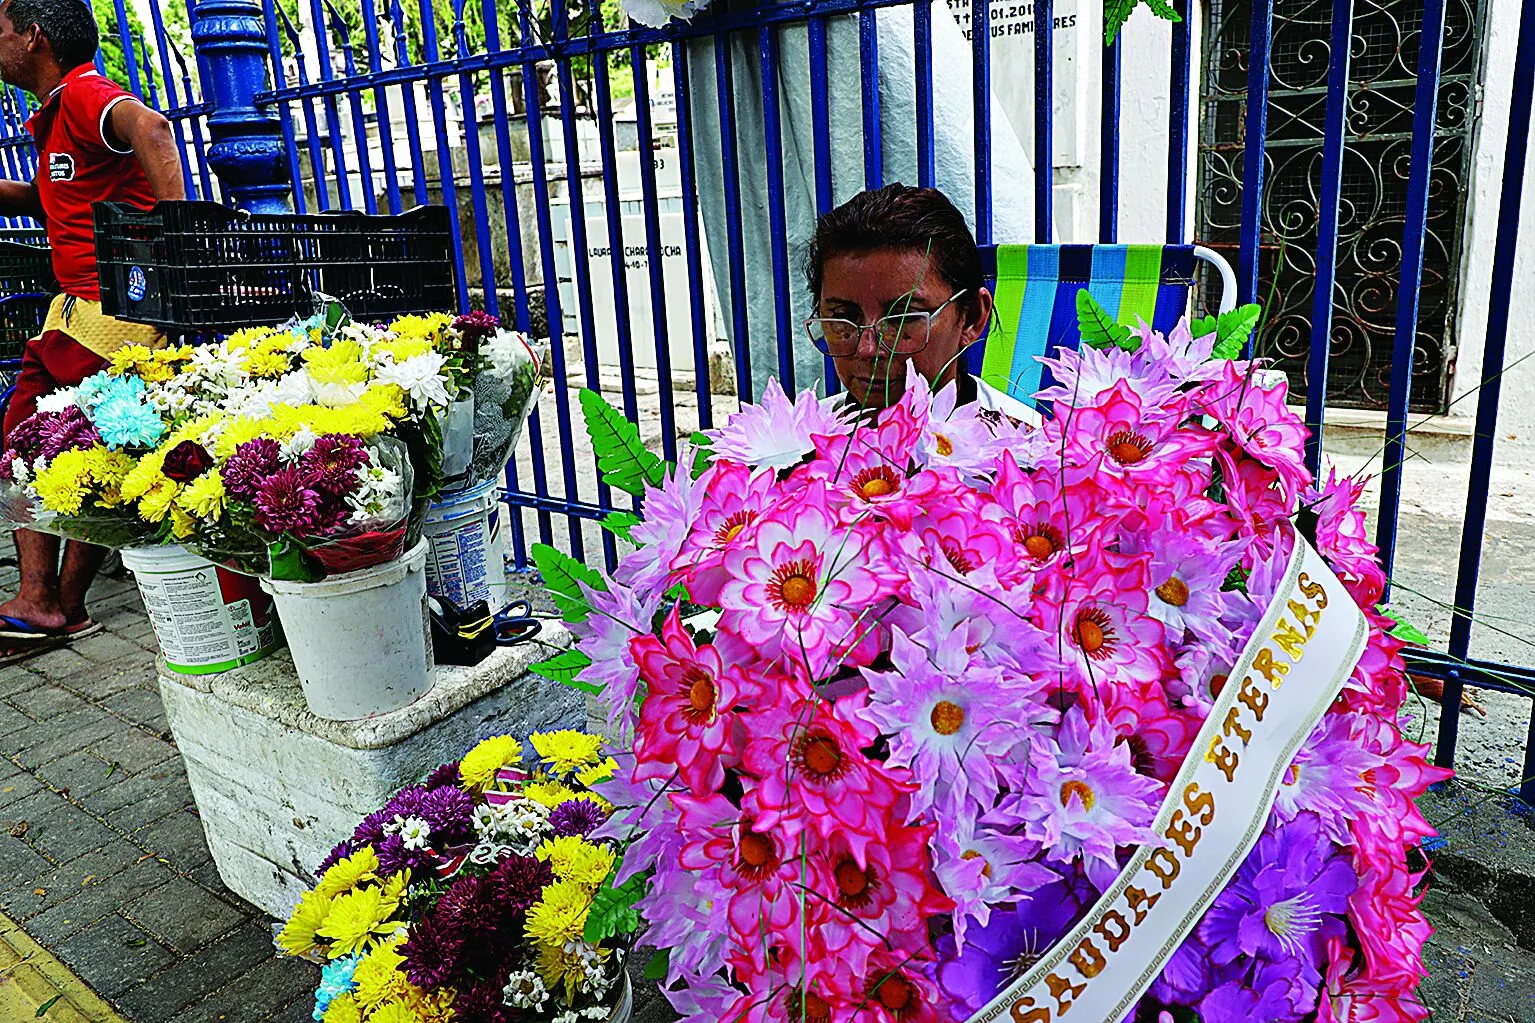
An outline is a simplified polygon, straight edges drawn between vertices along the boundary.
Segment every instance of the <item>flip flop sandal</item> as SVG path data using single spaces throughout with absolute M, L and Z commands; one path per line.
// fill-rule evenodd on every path
M 40 643 L 57 639 L 67 642 L 100 632 L 103 628 L 99 623 L 89 619 L 61 630 L 47 630 L 14 616 L 0 615 L 0 640 L 18 641 L 27 644 Z
M 30 641 L 23 644 L 0 647 L 0 666 L 6 666 L 18 663 L 52 650 L 66 646 L 72 641 L 73 637 L 55 634 L 41 640 Z

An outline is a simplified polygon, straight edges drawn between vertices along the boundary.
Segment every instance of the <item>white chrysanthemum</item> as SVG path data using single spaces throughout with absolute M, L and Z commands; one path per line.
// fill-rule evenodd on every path
M 359 486 L 345 498 L 353 511 L 351 520 L 354 524 L 376 518 L 382 518 L 393 510 L 403 514 L 404 493 L 402 477 L 397 473 L 382 466 L 374 465 L 358 472 Z
M 399 831 L 405 847 L 414 850 L 424 849 L 428 844 L 430 837 L 430 824 L 421 818 L 413 816 L 403 819 Z
M 515 1007 L 541 1011 L 548 996 L 548 990 L 540 976 L 533 970 L 511 972 L 503 991 L 503 999 L 505 1004 Z
M 36 408 L 37 412 L 52 413 L 61 413 L 66 409 L 76 405 L 76 388 L 68 387 L 48 394 L 37 399 Z
M 286 374 L 277 380 L 275 385 L 270 385 L 273 401 L 277 403 L 299 406 L 314 403 L 317 387 L 312 377 L 307 369 L 300 369 Z
M 451 401 L 442 372 L 447 359 L 440 352 L 429 351 L 397 363 L 380 363 L 375 379 L 382 383 L 392 383 L 402 388 L 408 395 L 413 405 L 419 409 L 431 404 L 445 408 Z
M 850 425 L 841 398 L 832 398 L 823 403 L 810 389 L 802 393 L 791 403 L 776 378 L 769 380 L 760 403 L 747 406 L 730 417 L 722 428 L 707 432 L 715 456 L 746 464 L 757 470 L 794 466 L 815 450 L 812 435 L 840 436 L 848 433 Z
M 283 462 L 291 464 L 296 462 L 313 447 L 319 437 L 307 426 L 300 426 L 290 438 L 281 444 L 280 455 Z
M 504 380 L 510 379 L 516 369 L 530 361 L 537 367 L 538 360 L 528 335 L 518 331 L 498 329 L 492 339 L 483 346 L 482 352 L 490 364 L 490 373 Z
M 12 476 L 15 482 L 20 485 L 25 485 L 30 482 L 32 473 L 30 468 L 27 464 L 24 459 L 18 456 L 12 459 L 11 470 Z
M 680 3 L 675 0 L 624 0 L 622 5 L 625 12 L 631 20 L 648 27 L 657 28 L 663 27 L 673 18 L 687 22 L 697 12 L 707 6 L 708 0 L 684 0 Z

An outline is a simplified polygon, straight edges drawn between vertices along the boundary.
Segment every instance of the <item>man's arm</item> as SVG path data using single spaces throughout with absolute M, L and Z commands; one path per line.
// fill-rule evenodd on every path
M 131 149 L 141 165 L 156 199 L 178 200 L 186 198 L 182 164 L 169 121 L 160 113 L 135 100 L 124 99 L 110 107 L 105 127 L 110 136 L 105 139 L 109 145 L 116 141 L 123 145 L 119 148 Z
M 27 182 L 0 180 L 0 216 L 16 217 L 22 216 L 43 220 L 43 211 L 37 186 L 35 181 Z

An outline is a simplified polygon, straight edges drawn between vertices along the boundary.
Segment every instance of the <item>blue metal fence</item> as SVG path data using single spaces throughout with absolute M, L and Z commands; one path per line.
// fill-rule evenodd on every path
M 917 183 L 935 183 L 934 18 L 931 0 L 824 0 L 745 6 L 727 0 L 693 23 L 652 29 L 606 25 L 595 7 L 551 0 L 498 5 L 492 0 L 184 0 L 190 37 L 178 38 L 155 3 L 146 38 L 132 38 L 119 0 L 119 23 L 132 87 L 173 118 L 192 194 L 258 207 L 399 209 L 438 200 L 458 210 L 452 243 L 460 264 L 459 299 L 556 338 L 553 359 L 556 380 L 618 391 L 625 413 L 642 421 L 672 458 L 682 437 L 758 391 L 747 355 L 749 282 L 742 226 L 749 211 L 765 210 L 771 229 L 772 337 L 784 386 L 794 384 L 791 229 L 803 229 L 786 202 L 784 109 L 807 91 L 812 143 L 813 213 L 834 204 L 828 56 L 831 28 L 856 27 L 863 183 L 884 182 L 887 118 L 881 107 L 880 18 L 909 8 L 914 65 L 886 72 L 911 81 Z M 1378 538 L 1388 570 L 1395 555 L 1438 81 L 1445 0 L 1425 0 L 1423 14 L 1402 280 L 1395 333 Z M 555 388 L 552 416 L 534 414 L 525 455 L 508 469 L 514 554 L 521 564 L 533 539 L 615 557 L 612 537 L 592 524 L 613 501 L 575 457 L 581 445 L 568 386 Z M 1496 301 L 1489 325 L 1449 650 L 1413 652 L 1414 671 L 1446 680 L 1445 707 L 1456 708 L 1463 685 L 1535 694 L 1535 671 L 1468 657 L 1507 329 Z M 1335 0 L 1318 204 L 1321 224 L 1310 367 L 1312 381 L 1325 380 L 1346 119 L 1352 0 Z M 1535 11 L 1526 5 L 1521 24 L 1493 282 L 1494 296 L 1511 294 L 1535 66 Z M 1025 184 L 995 181 L 992 152 L 994 69 L 988 4 L 971 12 L 974 226 L 980 243 L 1028 240 L 993 237 L 994 189 Z M 687 294 L 668 289 L 660 260 L 664 211 L 651 150 L 658 132 L 648 100 L 655 69 L 675 88 L 678 176 Z M 1052 241 L 1053 4 L 1034 3 L 1034 198 L 1036 241 Z M 1189 23 L 1172 30 L 1166 241 L 1191 241 L 1186 215 L 1191 56 Z M 1110 243 L 1119 237 L 1121 41 L 1102 48 L 1097 235 Z M 1238 278 L 1243 301 L 1260 299 L 1264 148 L 1250 143 L 1245 154 Z M 1251 4 L 1245 138 L 1264 139 L 1275 2 Z M 21 126 L 27 97 L 8 89 L 0 97 L 0 163 L 8 177 L 27 177 L 36 163 Z M 721 263 L 721 323 L 732 354 L 719 360 L 703 286 L 709 261 Z M 698 197 L 723 196 L 724 246 L 705 256 Z M 1325 386 L 1310 387 L 1311 465 L 1321 464 Z M 780 75 L 789 45 L 805 47 L 809 83 Z M 1453 760 L 1458 716 L 1442 714 L 1438 757 Z M 631 247 L 652 255 L 633 296 L 627 263 Z M 621 98 L 633 100 L 633 135 L 619 140 L 615 109 Z M 607 229 L 607 262 L 589 259 L 594 223 Z M 619 167 L 628 144 L 639 150 L 637 185 Z M 1523 791 L 1535 801 L 1534 720 Z M 621 343 L 608 355 L 598 342 L 609 319 Z M 765 164 L 763 188 L 748 187 L 752 164 Z M 611 309 L 599 309 L 594 294 L 611 286 Z M 704 166 L 699 149 L 718 146 L 717 162 Z M 733 396 L 714 385 L 721 375 L 733 376 Z M 641 350 L 623 340 L 639 334 L 653 341 Z M 684 320 L 671 319 L 674 303 L 686 304 Z M 590 203 L 605 215 L 589 224 Z

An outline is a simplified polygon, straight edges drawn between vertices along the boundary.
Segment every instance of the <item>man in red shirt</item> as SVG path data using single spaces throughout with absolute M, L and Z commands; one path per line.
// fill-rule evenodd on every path
M 28 342 L 0 437 L 35 411 L 38 397 L 74 384 L 103 368 L 116 349 L 130 342 L 158 346 L 164 341 L 154 329 L 102 315 L 95 256 L 92 202 L 125 201 L 148 209 L 156 200 L 185 198 L 182 164 L 168 121 L 96 71 L 94 61 L 100 38 L 88 0 L 5 0 L 0 3 L 0 80 L 36 95 L 43 105 L 26 124 L 36 143 L 40 167 L 33 182 L 0 181 L 0 216 L 29 216 L 45 220 L 56 274 L 64 292 L 55 299 L 40 335 Z M 99 630 L 85 613 L 84 598 L 105 554 L 105 549 L 72 541 L 65 547 L 61 566 L 58 537 L 23 529 L 14 534 L 22 576 L 18 596 L 0 605 L 0 664 Z

